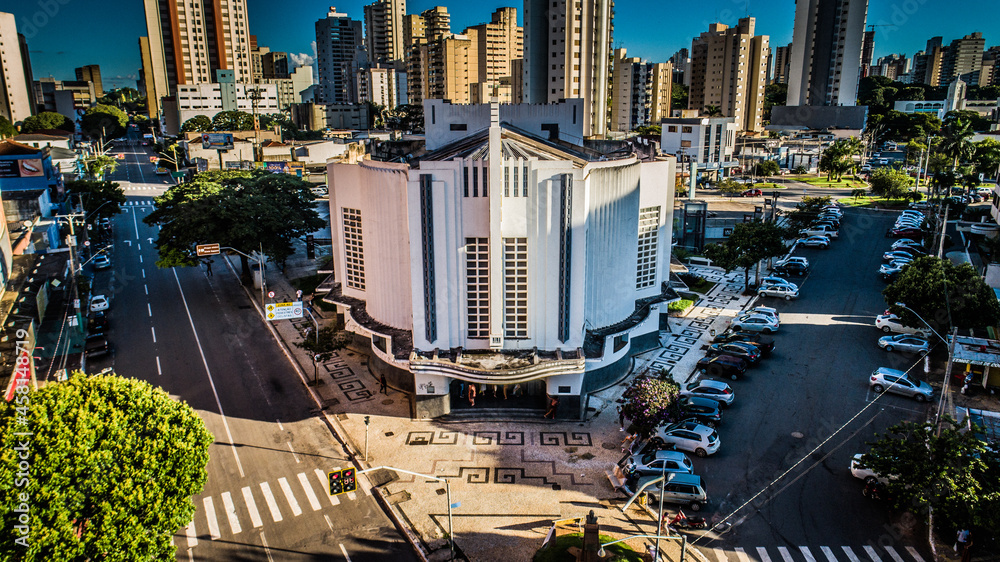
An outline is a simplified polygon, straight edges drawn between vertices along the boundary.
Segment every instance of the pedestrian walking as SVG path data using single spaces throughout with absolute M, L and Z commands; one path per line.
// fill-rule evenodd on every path
M 210 259 L 205 261 L 206 269 L 206 273 L 207 277 L 213 277 L 213 273 L 212 268 L 213 260 Z
M 385 393 L 386 395 L 388 394 L 387 389 L 387 382 L 386 378 L 384 374 L 383 373 L 380 377 L 380 393 Z
M 518 397 L 521 395 L 522 391 L 520 383 L 516 383 L 512 391 L 513 396 Z
M 965 548 L 971 541 L 971 532 L 966 528 L 962 528 L 964 529 L 959 530 L 957 534 L 956 543 L 954 549 L 957 554 L 963 554 Z
M 964 547 L 962 551 L 961 562 L 971 562 L 971 550 L 973 545 L 973 541 L 970 534 L 967 542 Z
M 620 431 L 624 431 L 624 420 L 625 416 L 623 408 L 620 405 L 618 408 L 619 417 Z
M 296 291 L 296 301 L 299 302 L 302 300 L 303 291 L 300 289 Z
M 554 419 L 556 411 L 559 401 L 557 397 L 549 395 L 547 395 L 549 399 L 549 408 L 543 417 L 548 418 L 551 416 L 552 419 Z
M 469 385 L 469 391 L 468 398 L 470 406 L 475 406 L 476 388 L 475 384 L 471 383 Z

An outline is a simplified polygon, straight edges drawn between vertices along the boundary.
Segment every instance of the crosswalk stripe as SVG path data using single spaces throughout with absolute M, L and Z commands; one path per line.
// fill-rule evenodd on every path
M 358 485 L 366 495 L 371 496 L 372 494 L 372 486 L 367 478 L 357 478 Z
M 283 520 L 283 516 L 281 514 L 274 497 L 267 482 L 262 482 L 260 485 L 262 492 L 264 496 L 272 517 L 275 522 L 279 522 Z
M 787 548 L 779 545 L 778 550 L 784 562 L 793 562 L 793 559 Z
M 714 547 L 713 551 L 715 552 L 716 558 L 718 562 L 728 562 L 728 559 L 724 551 L 720 549 Z
M 895 562 L 904 562 L 904 560 L 897 552 L 892 546 L 884 546 L 886 551 L 893 560 Z
M 278 480 L 281 488 L 285 495 L 294 516 L 298 516 L 301 515 L 302 511 L 296 499 L 286 478 L 283 477 Z
M 242 488 L 242 492 L 247 508 L 249 512 L 252 524 L 255 529 L 263 526 L 262 521 L 255 503 L 253 497 L 251 488 L 248 486 Z
M 761 562 L 772 562 L 766 550 L 766 548 L 762 547 L 757 547 L 757 551 L 760 561 Z
M 823 546 L 820 548 L 823 553 L 826 557 L 829 562 L 838 562 L 832 551 L 829 547 Z
M 196 547 L 198 543 L 197 536 L 193 519 L 188 526 L 186 530 L 187 545 L 189 549 L 190 548 Z
M 868 545 L 864 545 L 863 548 L 870 558 L 871 558 L 872 562 L 881 562 L 881 557 L 879 557 L 873 546 Z
M 924 559 L 920 556 L 915 548 L 911 546 L 904 547 L 910 555 L 914 558 L 915 562 L 924 562 Z
M 841 547 L 847 556 L 850 562 L 860 562 L 860 561 L 851 548 L 847 546 Z
M 332 505 L 336 506 L 340 504 L 340 499 L 336 496 L 329 494 L 329 487 L 328 476 L 321 469 L 315 469 L 315 473 L 321 484 L 321 489 L 323 489 L 325 494 L 329 499 Z
M 203 498 L 209 532 L 212 540 L 218 540 L 221 536 L 214 508 L 214 503 L 211 496 Z
M 737 556 L 741 562 L 752 562 L 742 547 L 738 547 L 734 549 L 737 555 Z
M 309 484 L 305 473 L 303 472 L 297 475 L 299 481 L 313 510 L 316 511 L 322 508 L 312 488 Z
M 242 530 L 236 513 L 235 506 L 232 500 L 230 492 L 223 492 L 221 496 L 223 501 L 225 513 L 226 513 L 233 534 L 239 534 Z
M 806 561 L 807 562 L 816 562 L 816 560 L 813 556 L 810 550 L 805 546 L 800 546 L 799 549 Z

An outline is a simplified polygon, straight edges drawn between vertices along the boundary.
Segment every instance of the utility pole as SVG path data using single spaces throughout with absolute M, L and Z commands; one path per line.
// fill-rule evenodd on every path
M 941 420 L 946 401 L 946 396 L 949 392 L 950 386 L 949 387 L 957 336 L 958 328 L 953 328 L 949 347 L 948 358 L 941 394 L 937 411 L 936 422 L 936 435 L 940 437 L 941 427 Z

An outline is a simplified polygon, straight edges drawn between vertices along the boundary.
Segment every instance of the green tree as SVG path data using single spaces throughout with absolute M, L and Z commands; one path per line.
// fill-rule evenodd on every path
M 754 170 L 755 175 L 764 177 L 776 175 L 779 173 L 780 169 L 778 162 L 773 160 L 766 160 L 756 164 Z
M 659 125 L 644 125 L 646 126 L 641 126 L 636 129 L 635 132 L 640 135 L 646 135 L 660 137 L 662 133 L 662 127 Z
M 10 138 L 18 134 L 17 130 L 9 120 L 5 116 L 0 115 L 0 139 Z
M 854 167 L 854 162 L 853 157 L 862 153 L 864 146 L 860 140 L 854 137 L 847 139 L 839 139 L 824 150 L 820 160 L 820 171 L 825 171 L 828 175 L 827 177 L 828 181 L 835 179 L 839 182 L 844 174 L 850 172 Z
M 23 120 L 21 127 L 21 133 L 28 134 L 43 130 L 57 129 L 69 132 L 73 132 L 75 128 L 72 120 L 59 113 L 45 111 L 28 117 Z
M 705 255 L 716 265 L 725 269 L 727 273 L 738 267 L 744 268 L 745 278 L 745 289 L 749 287 L 749 279 L 750 269 L 758 266 L 761 261 L 782 255 L 788 251 L 784 241 L 786 232 L 773 222 L 755 221 L 735 224 L 732 235 L 721 244 L 711 244 L 705 247 Z M 759 267 L 755 276 L 759 277 Z
M 107 139 L 120 137 L 125 133 L 128 122 L 128 116 L 124 111 L 114 106 L 99 104 L 88 109 L 81 118 L 80 122 L 81 130 L 91 138 L 102 138 Z
M 86 164 L 89 177 L 95 180 L 103 180 L 106 173 L 113 173 L 117 167 L 118 163 L 117 159 L 110 156 L 101 154 L 87 159 Z
M 731 197 L 741 194 L 745 189 L 744 185 L 735 181 L 730 178 L 723 178 L 716 183 L 716 187 L 721 194 Z
M 240 111 L 231 110 L 220 112 L 213 117 L 212 122 L 212 129 L 216 131 L 233 131 L 254 130 L 254 125 L 253 115 Z
M 190 497 L 202 491 L 207 477 L 208 450 L 213 438 L 193 408 L 140 380 L 109 375 L 87 376 L 77 371 L 67 382 L 48 385 L 37 391 L 18 392 L 15 403 L 0 403 L 3 449 L 0 453 L 0 496 L 8 499 L 0 503 L 0 550 L 6 558 L 30 561 L 67 560 L 104 560 L 111 561 L 164 560 L 176 557 L 171 535 L 191 520 L 195 510 Z M 16 432 L 29 432 L 30 477 L 18 487 L 18 446 L 27 439 Z M 23 497 L 30 506 L 30 531 L 19 544 L 17 500 Z
M 671 108 L 676 109 L 685 109 L 688 107 L 689 95 L 689 91 L 688 87 L 680 83 L 673 83 L 671 87 Z
M 661 379 L 644 376 L 635 379 L 632 383 L 623 393 L 619 401 L 619 413 L 632 423 L 631 430 L 642 436 L 647 436 L 659 426 L 680 419 L 680 410 L 677 401 L 679 386 L 670 378 Z
M 771 109 L 775 106 L 784 106 L 787 102 L 787 84 L 782 84 L 776 83 L 765 86 L 763 113 L 763 120 L 768 123 L 771 121 Z
M 815 221 L 823 208 L 831 203 L 832 199 L 828 196 L 817 197 L 805 196 L 796 205 L 795 210 L 785 213 L 786 223 L 786 229 L 785 236 L 788 238 L 795 238 L 799 236 L 799 231 Z
M 76 180 L 65 183 L 65 187 L 73 200 L 82 199 L 84 212 L 88 218 L 92 217 L 94 221 L 103 217 L 109 218 L 121 212 L 120 205 L 126 202 L 126 197 L 124 191 L 117 183 L 109 181 L 98 181 Z
M 957 118 L 946 123 L 942 130 L 943 138 L 939 146 L 939 151 L 952 159 L 952 168 L 957 168 L 960 161 L 971 157 L 974 153 L 974 147 L 971 139 L 973 138 L 974 132 L 969 121 L 961 118 Z
M 197 264 L 196 244 L 217 243 L 248 253 L 261 249 L 274 262 L 281 264 L 293 253 L 292 240 L 322 228 L 325 223 L 314 209 L 314 196 L 310 190 L 311 184 L 293 176 L 256 171 L 217 171 L 199 174 L 191 181 L 171 188 L 156 199 L 156 209 L 144 219 L 147 224 L 161 226 L 156 244 L 160 255 L 157 265 L 161 267 L 188 266 Z M 249 260 L 241 255 L 244 282 L 250 281 Z
M 387 126 L 393 130 L 407 131 L 415 133 L 422 133 L 424 129 L 423 118 L 423 109 L 422 105 L 414 104 L 397 106 L 387 117 Z
M 939 435 L 931 422 L 919 423 L 905 422 L 891 427 L 870 444 L 871 450 L 861 456 L 861 465 L 880 475 L 886 475 L 886 484 L 898 508 L 926 514 L 928 507 L 933 507 L 936 519 L 951 525 L 971 524 L 985 528 L 996 528 L 1000 523 L 1000 513 L 997 509 L 1000 496 L 1000 464 L 996 453 L 977 437 L 976 431 L 966 431 L 946 415 Z
M 197 115 L 190 118 L 183 123 L 180 129 L 181 132 L 209 132 L 213 130 L 213 124 L 211 119 L 204 115 Z
M 973 131 L 979 132 L 984 131 L 988 131 L 990 127 L 991 121 L 988 117 L 984 117 L 975 111 L 969 110 L 953 110 L 946 113 L 942 122 L 946 125 L 952 121 L 960 119 L 968 122 Z
M 709 117 L 714 117 L 723 115 L 722 109 L 718 106 L 714 105 L 708 105 L 703 109 L 703 114 Z
M 991 177 L 1000 179 L 1000 142 L 992 139 L 986 139 L 975 144 L 973 159 L 978 172 L 983 173 L 985 177 Z
M 862 197 L 867 195 L 867 190 L 863 188 L 856 188 L 858 189 L 853 189 L 851 193 L 851 196 L 855 198 L 855 203 L 859 197 Z
M 918 258 L 902 271 L 898 279 L 883 290 L 883 295 L 890 311 L 898 315 L 905 325 L 924 328 L 923 322 L 908 310 L 896 305 L 901 302 L 912 309 L 942 335 L 953 327 L 962 329 L 979 328 L 995 325 L 1000 318 L 1000 307 L 993 291 L 978 274 L 971 264 L 966 263 L 956 266 L 950 260 L 929 256 Z
M 900 170 L 889 167 L 882 167 L 875 170 L 871 175 L 869 182 L 872 193 L 878 196 L 888 199 L 898 199 L 903 198 L 913 185 L 913 179 L 906 173 Z

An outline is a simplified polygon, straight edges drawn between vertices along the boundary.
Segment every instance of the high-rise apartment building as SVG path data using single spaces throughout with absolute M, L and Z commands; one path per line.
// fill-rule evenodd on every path
M 942 44 L 942 37 L 938 36 L 932 38 L 927 41 L 925 50 L 916 53 L 913 59 L 912 82 L 925 84 L 936 87 L 940 85 L 941 69 L 944 56 L 944 50 Z
M 441 41 L 452 35 L 450 29 L 450 15 L 444 6 L 436 6 L 424 11 L 419 15 L 414 14 L 404 17 L 404 35 L 406 50 L 407 96 L 410 104 L 420 104 L 424 98 L 430 99 L 430 85 L 427 80 L 428 70 L 431 64 L 430 58 L 431 52 L 429 44 L 433 42 Z
M 682 84 L 686 86 L 690 86 L 690 64 L 691 62 L 689 49 L 683 48 L 673 54 L 668 61 L 672 66 L 674 79 L 674 83 Z
M 950 84 L 956 80 L 961 79 L 969 85 L 977 85 L 985 46 L 985 40 L 980 32 L 975 32 L 958 39 L 953 40 L 944 53 L 941 65 L 940 81 L 942 85 Z
M 910 60 L 903 54 L 891 54 L 878 59 L 871 69 L 871 75 L 887 77 L 892 80 L 898 80 L 910 71 Z
M 787 106 L 855 106 L 864 30 L 866 24 L 868 0 L 797 0 L 795 15 L 788 87 Z
M 147 110 L 149 118 L 154 119 L 160 116 L 162 108 L 161 99 L 169 94 L 169 87 L 166 81 L 165 62 L 161 59 L 154 59 L 150 45 L 149 37 L 139 37 L 139 43 L 141 66 L 140 72 L 142 76 L 140 83 L 143 89 L 140 93 L 144 94 L 147 99 Z
M 524 0 L 524 96 L 527 103 L 550 103 L 563 99 L 584 98 L 583 126 L 585 136 L 599 136 L 606 132 L 609 115 L 608 103 L 610 78 L 610 65 L 613 34 L 613 0 L 586 0 L 571 2 L 564 0 Z
M 642 126 L 659 124 L 660 120 L 669 116 L 671 99 L 673 70 L 671 63 L 652 63 L 643 61 L 636 57 L 626 58 L 626 48 L 615 49 L 612 75 L 610 131 L 628 132 Z
M 259 83 L 263 77 L 262 61 L 261 56 L 271 51 L 267 47 L 263 47 L 258 44 L 257 35 L 250 35 L 251 63 L 251 74 L 253 83 Z
M 861 62 L 860 77 L 865 77 L 869 75 L 872 66 L 874 55 L 874 48 L 875 30 L 863 32 L 863 38 L 861 56 Z
M 261 68 L 262 78 L 267 79 L 285 79 L 289 78 L 290 74 L 288 54 L 285 52 L 270 51 L 261 55 Z
M 95 94 L 99 98 L 104 96 L 101 74 L 99 65 L 86 65 L 86 66 L 75 68 L 76 81 L 88 81 L 93 82 Z
M 362 22 L 350 19 L 346 14 L 337 12 L 333 7 L 325 18 L 318 20 L 315 25 L 316 35 L 318 76 L 317 103 L 328 104 L 348 104 L 357 102 L 356 73 L 364 61 L 363 27 Z
M 14 14 L 0 12 L 0 115 L 6 118 L 13 124 L 17 124 L 34 113 L 31 90 L 34 85 L 28 81 L 30 66 L 26 69 L 27 53 L 22 53 L 22 39 L 17 32 Z
M 248 83 L 252 81 L 251 62 L 251 49 L 246 0 L 144 0 L 144 4 L 152 74 L 163 72 L 164 76 L 153 79 L 166 83 L 169 94 L 175 94 L 177 85 L 189 85 L 214 82 L 217 70 L 232 70 L 237 82 Z
M 741 18 L 736 27 L 730 28 L 724 24 L 712 23 L 708 30 L 692 41 L 691 54 L 691 83 L 687 108 L 704 112 L 711 107 L 718 108 L 722 116 L 734 118 L 740 131 L 758 132 L 762 130 L 762 115 L 767 73 L 766 63 L 769 44 L 769 36 L 754 36 L 755 17 Z
M 510 82 L 512 60 L 523 58 L 523 28 L 517 25 L 517 8 L 503 7 L 496 10 L 492 15 L 490 23 L 485 23 L 468 28 L 464 33 L 477 43 L 476 52 L 478 56 L 476 76 L 471 78 L 472 82 L 478 84 L 480 91 L 487 91 L 500 85 L 501 81 Z M 478 103 L 487 103 L 490 99 L 483 99 Z
M 365 44 L 370 59 L 373 63 L 390 64 L 396 66 L 402 66 L 405 55 L 403 24 L 406 8 L 406 0 L 379 0 L 374 3 L 364 7 Z
M 790 56 L 792 45 L 788 44 L 789 45 L 776 47 L 772 50 L 774 54 L 773 59 L 774 68 L 772 76 L 772 83 L 781 84 L 787 84 L 790 71 Z

